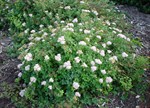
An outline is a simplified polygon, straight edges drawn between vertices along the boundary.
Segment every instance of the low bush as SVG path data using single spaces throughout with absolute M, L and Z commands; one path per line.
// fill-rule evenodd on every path
M 123 91 L 129 91 L 142 81 L 142 77 L 146 63 L 146 59 L 135 54 L 135 45 L 132 41 L 132 39 L 126 31 L 129 27 L 124 20 L 124 15 L 116 13 L 112 6 L 108 4 L 108 0 L 87 1 L 61 0 L 17 0 L 14 4 L 9 6 L 11 10 L 8 12 L 7 17 L 11 28 L 9 29 L 14 41 L 14 52 L 17 52 L 19 59 L 23 62 L 17 66 L 23 71 L 18 74 L 16 81 L 20 85 L 19 90 L 12 98 L 16 101 L 17 106 L 22 107 L 29 105 L 29 107 L 40 107 L 38 108 L 53 107 L 83 107 L 83 105 L 94 105 L 99 106 L 106 100 L 100 97 Z

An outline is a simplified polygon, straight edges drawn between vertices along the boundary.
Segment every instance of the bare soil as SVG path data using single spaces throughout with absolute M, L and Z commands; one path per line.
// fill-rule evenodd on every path
M 6 48 L 7 47 L 10 45 L 11 45 L 11 39 L 1 32 L 0 33 L 0 46 L 2 49 L 0 52 L 1 52 L 0 55 L 0 94 L 4 92 L 3 89 L 3 85 L 1 84 L 5 83 L 9 84 L 13 86 L 15 79 L 16 78 L 19 71 L 17 68 L 18 63 L 19 65 L 19 60 L 15 58 L 12 58 L 7 55 Z M 15 108 L 15 107 L 11 101 L 9 100 L 11 99 L 4 98 L 0 98 L 0 108 Z

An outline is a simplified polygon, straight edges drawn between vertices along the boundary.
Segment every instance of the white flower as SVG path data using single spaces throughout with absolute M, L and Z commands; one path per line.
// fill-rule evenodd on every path
M 28 29 L 24 31 L 25 34 L 29 33 L 28 32 Z
M 84 4 L 85 2 L 84 1 L 80 1 L 80 4 Z
M 90 34 L 90 30 L 84 30 L 84 34 Z
M 45 56 L 45 61 L 49 60 L 50 59 L 48 55 Z
M 29 53 L 24 57 L 25 60 L 30 61 L 32 60 L 32 55 L 33 54 Z
M 118 34 L 117 36 L 124 39 L 127 39 L 125 35 L 121 34 Z
M 93 72 L 97 70 L 97 67 L 95 66 L 91 66 L 92 73 Z
M 81 55 L 79 54 L 83 54 L 82 50 L 78 50 L 77 53 L 77 54 Z
M 84 24 L 80 23 L 77 25 L 81 26 Z
M 87 44 L 83 41 L 81 41 L 80 40 L 79 45 L 81 45 L 85 46 Z
M 35 41 L 40 41 L 41 39 L 41 37 L 37 37 L 36 36 Z
M 128 41 L 130 41 L 130 38 L 125 39 Z
M 66 65 L 66 69 L 70 70 L 72 67 L 71 65 L 67 66 Z
M 114 62 L 118 60 L 117 56 L 112 56 L 114 57 L 110 57 L 109 59 L 112 63 L 116 63 Z
M 122 57 L 125 57 L 123 58 L 128 57 L 128 54 L 124 52 L 122 53 Z
M 101 77 L 99 80 L 100 83 L 103 83 L 103 79 Z
M 76 18 L 71 22 L 76 23 L 78 22 L 78 19 Z
M 106 77 L 106 83 L 111 83 L 113 80 L 111 77 Z
M 45 10 L 47 11 L 43 11 L 46 13 L 48 13 L 48 10 Z
M 46 32 L 44 32 L 43 36 L 47 36 L 49 34 Z
M 48 86 L 49 90 L 52 90 L 52 86 L 50 85 Z
M 106 74 L 106 70 L 101 70 L 101 72 L 102 74 Z
M 68 61 L 64 63 L 63 66 L 64 67 L 67 69 L 71 69 L 72 66 L 71 65 L 70 61 Z
M 112 28 L 115 30 L 121 33 L 123 31 L 117 28 Z
M 25 66 L 25 70 L 28 71 L 30 70 L 30 65 L 26 65 L 28 66 Z
M 19 70 L 23 64 L 18 64 L 17 67 Z
M 49 82 L 54 82 L 54 80 L 55 79 L 51 78 L 50 77 Z
M 82 30 L 84 29 L 79 29 L 80 32 L 84 31 Z
M 79 92 L 75 92 L 75 96 L 77 97 L 81 97 L 81 94 Z
M 28 15 L 31 17 L 34 15 L 30 14 Z
M 96 46 L 92 46 L 91 49 L 92 50 L 96 52 L 97 50 Z
M 56 62 L 57 61 L 61 61 L 61 54 L 57 54 L 55 57 Z
M 102 64 L 102 61 L 99 59 L 95 59 L 95 63 L 100 64 Z
M 72 23 L 68 23 L 67 26 L 72 27 L 74 27 L 74 24 Z
M 75 63 L 78 63 L 82 60 L 78 57 L 77 57 L 73 59 L 77 62 Z
M 22 75 L 21 71 L 19 74 L 18 72 L 18 77 L 21 77 Z
M 96 37 L 101 40 L 101 36 L 97 35 Z
M 64 36 L 62 36 L 58 38 L 57 42 L 62 43 L 60 44 L 65 44 L 66 42 Z
M 100 53 L 101 56 L 105 56 L 105 51 L 103 50 L 101 50 Z
M 28 45 L 29 48 L 34 45 L 33 41 L 32 43 L 31 41 Z
M 88 67 L 86 63 L 84 63 L 83 62 L 82 67 Z
M 85 12 L 90 13 L 90 10 L 88 10 L 82 9 L 82 12 Z
M 90 39 L 88 38 L 85 38 L 89 43 Z
M 36 78 L 34 77 L 30 77 L 30 82 L 31 82 L 35 83 L 36 82 Z
M 140 95 L 138 95 L 134 98 L 140 98 Z
M 92 10 L 92 11 L 97 17 L 98 13 L 96 10 Z
M 25 89 L 24 89 L 20 91 L 19 94 L 22 98 L 23 97 L 25 93 Z
M 44 26 L 45 25 L 40 25 L 40 28 L 43 28 Z
M 78 82 L 73 82 L 73 88 L 78 89 L 80 86 Z
M 56 35 L 57 34 L 53 33 L 51 35 L 52 37 Z
M 108 40 L 107 45 L 111 45 L 112 43 L 113 42 L 109 41 Z
M 72 9 L 71 8 L 70 6 L 67 6 L 63 9 L 68 10 Z
M 34 69 L 34 71 L 40 71 L 41 69 L 40 65 L 39 64 L 35 64 Z
M 46 85 L 46 81 L 42 81 L 41 84 L 42 85 Z
M 112 51 L 111 50 L 107 50 L 108 53 L 112 53 Z
M 101 45 L 105 48 L 106 48 L 106 44 L 104 43 Z
M 96 62 L 92 61 L 90 62 L 93 67 L 95 64 L 95 63 Z
M 117 56 L 113 56 L 113 58 L 117 61 L 118 60 Z
M 110 23 L 107 19 L 106 24 L 109 25 L 110 25 Z
M 23 24 L 22 22 L 22 26 L 26 26 L 26 25 L 25 21 Z
M 118 32 L 114 31 L 112 32 L 115 34 Z
M 35 30 L 32 30 L 29 32 L 34 33 L 35 33 Z
M 60 23 L 62 23 L 62 24 L 66 22 L 62 20 Z
M 68 31 L 74 32 L 74 29 L 72 28 L 67 28 Z

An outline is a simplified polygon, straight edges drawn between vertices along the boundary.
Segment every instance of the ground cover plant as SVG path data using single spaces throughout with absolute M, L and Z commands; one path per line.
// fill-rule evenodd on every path
M 18 0 L 15 2 L 10 4 L 6 13 L 6 20 L 10 23 L 10 28 L 9 30 L 14 42 L 14 46 L 11 52 L 13 54 L 15 53 L 22 62 L 22 63 L 17 66 L 23 71 L 18 74 L 16 81 L 19 86 L 12 97 L 15 100 L 18 107 L 22 107 L 27 106 L 35 108 L 36 107 L 43 108 L 47 107 L 51 108 L 56 107 L 82 107 L 85 105 L 93 105 L 100 106 L 104 101 L 108 101 L 102 96 L 107 96 L 111 94 L 115 94 L 122 91 L 127 92 L 134 88 L 136 88 L 142 80 L 142 76 L 147 65 L 147 60 L 143 57 L 139 56 L 135 54 L 135 40 L 131 38 L 131 35 L 126 32 L 129 26 L 124 20 L 124 14 L 118 14 L 108 2 L 108 0 L 87 1 L 61 0 Z

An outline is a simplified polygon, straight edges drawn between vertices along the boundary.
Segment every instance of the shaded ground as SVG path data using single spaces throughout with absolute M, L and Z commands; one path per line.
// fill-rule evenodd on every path
M 150 14 L 146 14 L 139 12 L 137 8 L 130 6 L 125 6 L 121 5 L 117 7 L 119 8 L 118 9 L 125 13 L 127 16 L 127 20 L 133 25 L 133 29 L 132 27 L 131 32 L 132 32 L 134 37 L 137 38 L 139 38 L 142 42 L 143 43 L 141 49 L 140 47 L 137 51 L 138 54 L 150 56 Z
M 10 58 L 6 53 L 6 47 L 10 45 L 11 45 L 11 41 L 9 37 L 6 37 L 5 34 L 4 35 L 1 31 L 0 33 L 0 94 L 5 91 L 3 91 L 3 86 L 1 84 L 3 83 L 7 83 L 12 85 L 13 86 L 14 81 L 17 76 L 19 70 L 17 68 L 18 63 L 19 65 L 19 61 L 15 58 Z M 0 108 L 15 108 L 13 104 L 10 100 L 11 99 L 1 98 L 0 99 Z
M 150 18 L 150 14 L 144 14 L 138 11 L 137 8 L 133 7 L 125 6 L 118 6 L 119 10 L 120 10 L 126 13 L 128 17 L 127 16 L 127 20 L 133 24 L 133 28 L 131 30 L 135 38 L 140 38 L 143 44 L 141 48 L 138 48 L 137 53 L 140 54 L 148 56 L 150 56 Z M 13 86 L 15 78 L 16 78 L 19 71 L 16 66 L 20 63 L 19 62 L 16 58 L 9 58 L 6 52 L 6 47 L 11 45 L 11 39 L 3 34 L 4 33 L 0 32 L 0 84 L 1 84 L 4 82 L 6 82 L 12 85 Z M 126 101 L 122 101 L 118 98 L 120 97 L 113 97 L 111 103 L 107 104 L 106 105 L 107 107 L 112 108 L 150 108 L 150 88 L 149 91 L 147 91 L 145 100 L 143 101 L 142 102 L 140 98 L 136 98 L 136 95 L 131 95 Z M 0 108 L 15 108 L 15 107 L 12 102 L 8 99 L 0 98 Z M 150 83 L 150 73 L 148 70 L 145 75 L 146 79 L 147 82 Z M 0 85 L 0 93 L 4 92 L 3 91 L 3 87 Z M 2 47 L 2 52 L 1 50 Z M 86 107 L 89 108 L 91 107 Z M 105 106 L 105 102 L 104 105 Z

